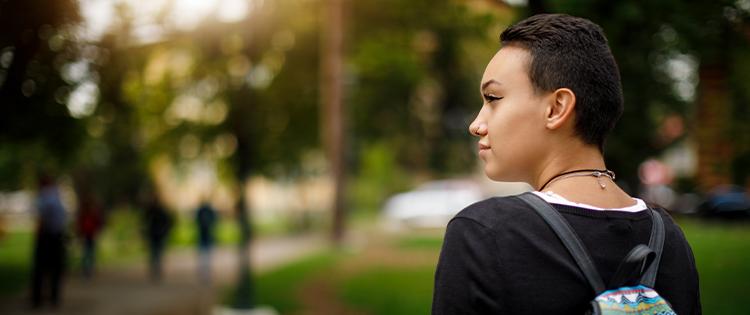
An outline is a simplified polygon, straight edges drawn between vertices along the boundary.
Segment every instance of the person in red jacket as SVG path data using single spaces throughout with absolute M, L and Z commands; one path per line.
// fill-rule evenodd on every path
M 84 277 L 89 278 L 93 275 L 95 262 L 96 246 L 96 241 L 103 224 L 101 210 L 93 195 L 88 192 L 83 194 L 79 207 L 79 211 L 77 215 L 77 232 L 82 242 L 83 251 L 81 264 Z

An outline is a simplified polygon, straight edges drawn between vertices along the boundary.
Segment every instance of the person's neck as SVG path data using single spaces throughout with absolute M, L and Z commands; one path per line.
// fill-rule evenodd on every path
M 598 177 L 592 176 L 576 176 L 572 177 L 561 177 L 547 184 L 543 191 L 551 191 L 569 200 L 604 208 L 618 208 L 632 205 L 634 201 L 628 194 L 623 191 L 609 178 L 605 176 Z M 536 173 L 535 177 L 529 182 L 535 189 L 539 189 L 552 178 L 561 173 L 584 169 L 606 170 L 606 165 L 602 155 L 598 148 L 588 145 L 568 143 L 564 146 L 560 146 L 558 150 L 553 150 Z
M 564 148 L 558 149 L 551 152 L 540 166 L 533 178 L 529 183 L 536 189 L 540 189 L 544 184 L 555 176 L 565 172 L 567 172 L 584 169 L 592 169 L 605 170 L 606 166 L 602 155 L 598 148 L 588 145 L 567 143 Z

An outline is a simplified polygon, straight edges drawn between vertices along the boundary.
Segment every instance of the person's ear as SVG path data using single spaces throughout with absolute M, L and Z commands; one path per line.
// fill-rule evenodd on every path
M 573 117 L 574 109 L 576 105 L 576 97 L 572 90 L 565 88 L 561 88 L 554 91 L 550 96 L 546 113 L 546 127 L 549 129 L 557 129 L 564 125 L 568 120 L 572 121 Z

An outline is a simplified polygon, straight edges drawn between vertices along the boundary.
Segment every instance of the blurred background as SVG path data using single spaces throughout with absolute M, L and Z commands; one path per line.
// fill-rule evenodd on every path
M 701 279 L 702 301 L 706 314 L 749 314 L 745 298 L 750 288 L 750 72 L 750 1 L 448 0 L 0 0 L 0 314 L 429 314 L 434 272 L 446 222 L 463 207 L 486 197 L 515 194 L 531 188 L 519 183 L 491 183 L 484 176 L 467 126 L 481 106 L 478 84 L 485 66 L 499 46 L 499 33 L 510 24 L 534 13 L 561 12 L 588 18 L 604 27 L 621 72 L 626 105 L 623 117 L 608 140 L 605 153 L 608 167 L 617 173 L 618 183 L 630 193 L 670 209 L 693 247 Z

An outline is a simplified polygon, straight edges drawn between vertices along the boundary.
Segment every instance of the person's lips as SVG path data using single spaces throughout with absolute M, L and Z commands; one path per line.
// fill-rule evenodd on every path
M 490 149 L 490 146 L 486 144 L 480 142 L 479 144 L 478 142 L 478 148 L 481 153 L 482 151 Z

